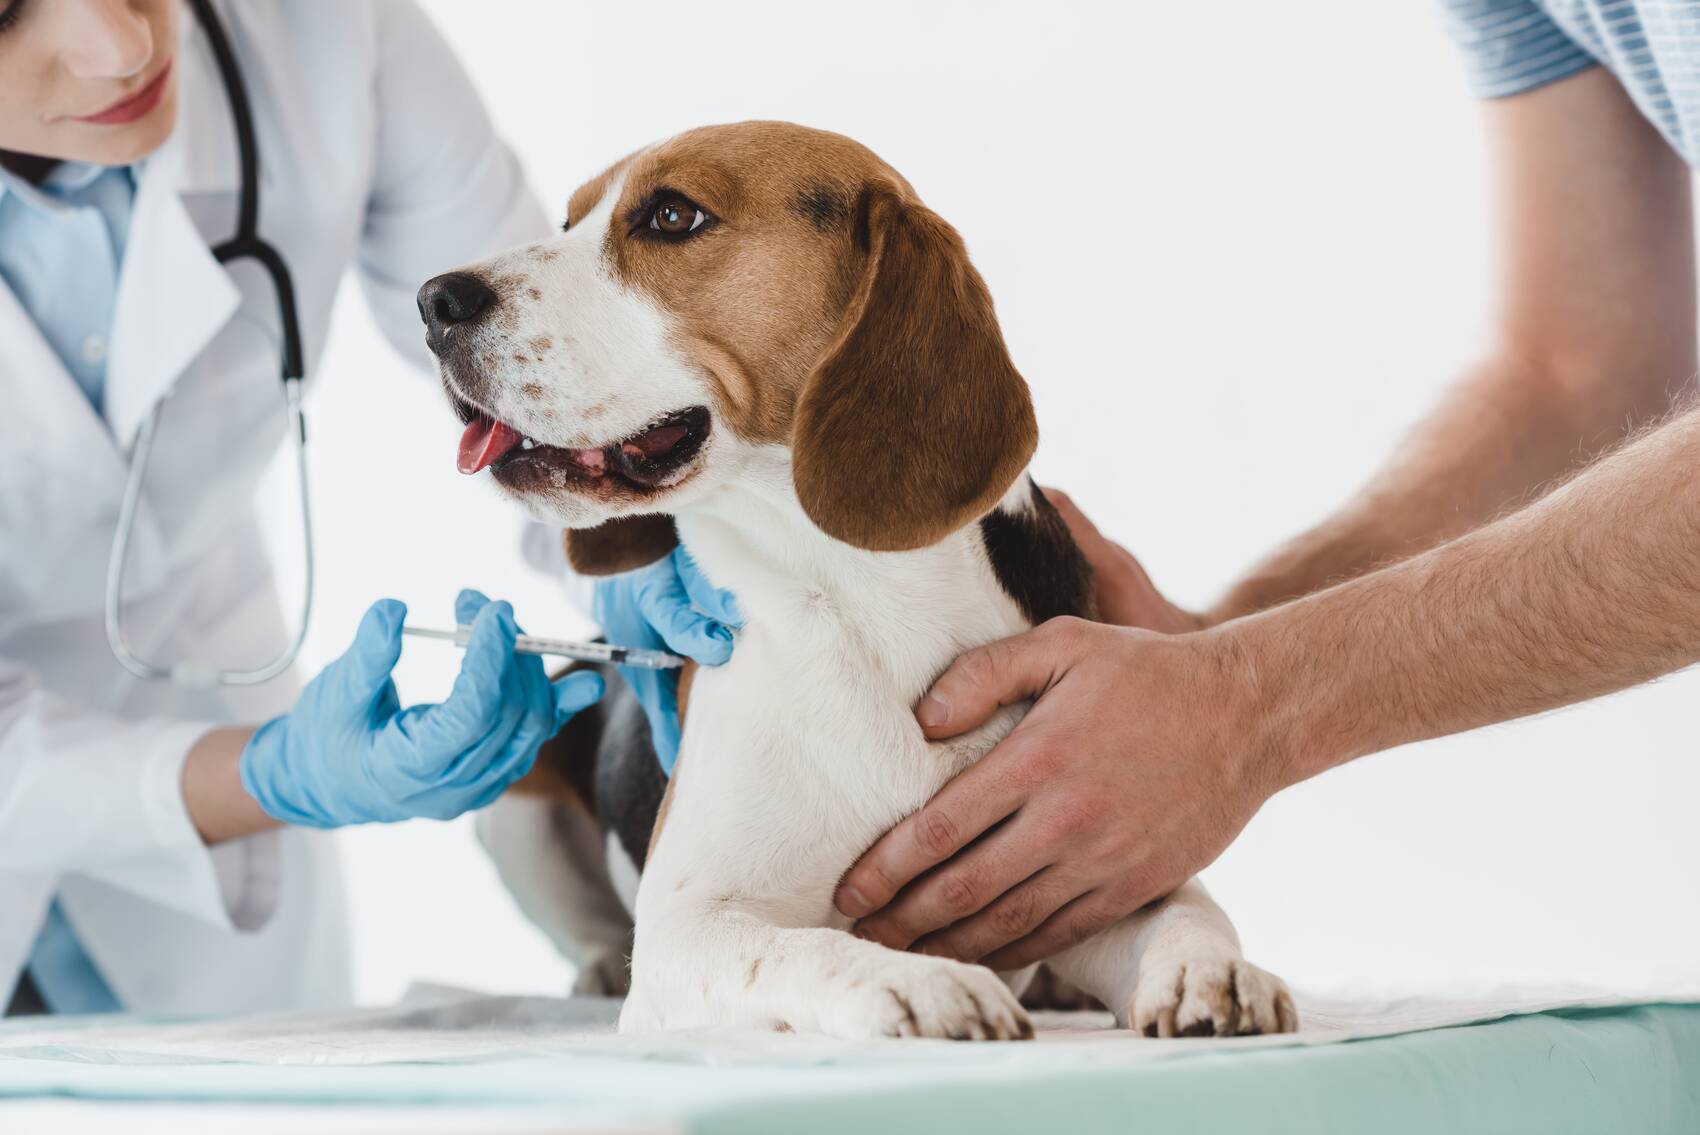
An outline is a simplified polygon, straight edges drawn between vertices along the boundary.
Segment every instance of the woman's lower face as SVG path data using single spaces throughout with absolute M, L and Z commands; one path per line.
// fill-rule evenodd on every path
M 99 0 L 75 5 L 48 0 L 0 0 L 0 71 L 7 79 L 0 87 L 0 151 L 37 158 L 88 162 L 100 165 L 127 165 L 143 158 L 163 144 L 176 123 L 178 79 L 175 65 L 182 0 Z

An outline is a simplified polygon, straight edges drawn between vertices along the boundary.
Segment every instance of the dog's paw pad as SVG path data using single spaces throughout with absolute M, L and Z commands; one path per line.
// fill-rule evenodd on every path
M 1285 1033 L 1297 1031 L 1298 1017 L 1290 994 L 1281 979 L 1241 959 L 1207 959 L 1142 968 L 1129 1014 L 1130 1028 L 1151 1037 L 1197 1037 Z

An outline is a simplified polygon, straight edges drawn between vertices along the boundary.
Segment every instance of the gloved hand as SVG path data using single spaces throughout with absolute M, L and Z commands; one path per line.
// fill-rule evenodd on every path
M 709 666 L 722 665 L 731 658 L 735 631 L 744 621 L 733 594 L 713 587 L 681 544 L 665 558 L 649 566 L 597 581 L 592 611 L 609 642 L 620 645 L 667 650 Z M 620 666 L 619 672 L 635 691 L 648 719 L 653 742 L 664 772 L 672 774 L 680 742 L 678 704 L 679 671 Z
M 400 655 L 405 605 L 393 599 L 378 600 L 365 614 L 351 648 L 307 685 L 293 710 L 258 729 L 239 760 L 242 784 L 268 814 L 287 823 L 318 828 L 421 817 L 445 820 L 489 804 L 532 766 L 540 744 L 554 735 L 572 715 L 601 698 L 604 681 L 594 672 L 578 671 L 551 685 L 540 657 L 513 652 L 517 629 L 510 605 L 467 590 L 456 599 L 457 622 L 473 626 L 459 675 L 446 702 L 401 708 L 391 673 Z

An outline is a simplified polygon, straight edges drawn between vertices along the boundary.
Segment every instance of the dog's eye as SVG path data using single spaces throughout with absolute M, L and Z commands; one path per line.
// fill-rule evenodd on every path
M 648 228 L 668 236 L 682 236 L 700 229 L 708 218 L 703 210 L 686 200 L 678 198 L 669 198 L 659 203 L 650 215 Z

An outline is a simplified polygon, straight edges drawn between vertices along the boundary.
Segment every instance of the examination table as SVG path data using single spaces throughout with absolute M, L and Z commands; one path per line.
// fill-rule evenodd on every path
M 394 1008 L 214 1021 L 168 1021 L 109 1018 L 11 1020 L 0 1024 L 0 1132 L 368 1132 L 697 1132 L 873 1135 L 914 1132 L 1034 1133 L 1189 1132 L 1412 1132 L 1700 1132 L 1700 997 L 1589 997 L 1570 992 L 1503 991 L 1466 1000 L 1298 997 L 1306 1028 L 1297 1037 L 1156 1041 L 1112 1030 L 1105 1014 L 1041 1014 L 1037 1043 L 976 1044 L 905 1040 L 854 1043 L 817 1036 L 717 1029 L 638 1038 L 613 1033 L 617 1004 L 608 1001 L 489 997 L 422 989 Z

